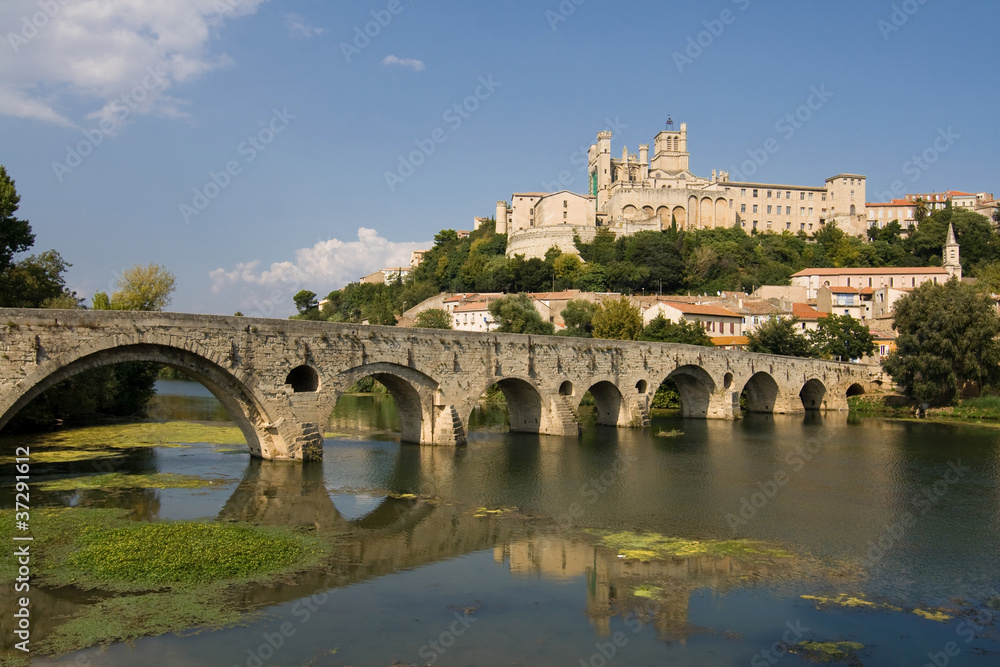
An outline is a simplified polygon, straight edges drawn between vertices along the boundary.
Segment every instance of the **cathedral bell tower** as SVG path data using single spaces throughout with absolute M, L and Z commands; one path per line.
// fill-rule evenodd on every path
M 949 275 L 962 280 L 962 268 L 960 262 L 960 249 L 954 233 L 953 225 L 949 223 L 948 233 L 946 241 L 943 248 L 943 268 L 947 271 Z

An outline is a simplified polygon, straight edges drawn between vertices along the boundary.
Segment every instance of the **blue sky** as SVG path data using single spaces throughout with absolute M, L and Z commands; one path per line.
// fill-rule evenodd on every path
M 0 8 L 0 158 L 22 194 L 21 216 L 30 220 L 37 235 L 35 251 L 56 248 L 72 265 L 67 278 L 82 297 L 110 287 L 121 268 L 150 261 L 165 265 L 178 276 L 173 311 L 290 315 L 292 293 L 305 287 L 322 295 L 370 271 L 404 262 L 443 228 L 469 229 L 474 215 L 487 216 L 514 191 L 542 191 L 562 178 L 568 190 L 586 191 L 579 155 L 602 129 L 614 129 L 613 154 L 651 142 L 668 116 L 688 124 L 692 172 L 707 177 L 713 168 L 737 171 L 756 153 L 753 181 L 814 185 L 841 171 L 867 175 L 869 201 L 883 201 L 895 182 L 904 191 L 999 191 L 996 68 L 1000 60 L 1000 3 L 933 0 L 838 2 L 723 0 L 693 3 L 584 0 L 505 2 L 394 0 L 321 2 L 317 0 L 6 0 Z M 760 160 L 766 140 L 775 139 L 779 149 Z

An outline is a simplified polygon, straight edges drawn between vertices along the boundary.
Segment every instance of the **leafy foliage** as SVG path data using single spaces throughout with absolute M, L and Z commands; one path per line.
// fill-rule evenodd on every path
M 447 311 L 440 309 L 429 309 L 420 312 L 416 317 L 416 326 L 421 328 L 444 329 L 452 329 L 452 319 Z
M 617 299 L 605 300 L 597 310 L 593 317 L 593 334 L 595 338 L 626 340 L 635 340 L 642 329 L 642 319 L 639 309 L 630 302 L 628 298 L 623 296 Z
M 772 316 L 759 325 L 756 330 L 748 333 L 748 343 L 747 350 L 751 352 L 791 356 L 808 357 L 814 356 L 812 348 L 808 339 L 798 331 L 796 325 L 799 321 L 795 318 L 787 318 Z
M 706 334 L 703 328 L 696 323 L 686 321 L 672 322 L 660 314 L 646 325 L 638 336 L 638 340 L 677 343 L 714 347 L 711 337 Z
M 874 353 L 874 339 L 867 327 L 861 322 L 848 315 L 839 315 L 831 313 L 824 317 L 819 319 L 817 329 L 809 333 L 809 341 L 812 346 L 814 354 L 820 357 L 829 358 L 846 361 L 860 358 Z
M 593 319 L 598 309 L 597 304 L 586 299 L 571 299 L 561 313 L 566 328 L 558 333 L 566 336 L 588 338 L 593 336 Z
M 933 404 L 950 404 L 959 396 L 1000 385 L 1000 322 L 991 299 L 976 288 L 953 279 L 945 284 L 925 283 L 898 301 L 895 307 L 895 327 L 899 333 L 896 350 L 883 361 L 883 367 L 908 396 Z
M 30 248 L 34 243 L 34 238 L 29 221 L 17 219 L 15 215 L 19 207 L 20 197 L 16 192 L 15 183 L 9 176 L 4 166 L 0 164 L 0 273 L 6 272 L 11 266 L 14 255 Z
M 492 301 L 489 305 L 489 311 L 498 325 L 496 332 L 513 333 L 549 335 L 554 334 L 554 327 L 552 323 L 543 321 L 539 313 L 528 296 L 523 294 L 509 295 Z
M 147 265 L 134 265 L 124 270 L 116 279 L 116 288 L 110 298 L 111 310 L 148 311 L 162 311 L 170 302 L 175 286 L 175 276 L 163 266 L 151 263 Z

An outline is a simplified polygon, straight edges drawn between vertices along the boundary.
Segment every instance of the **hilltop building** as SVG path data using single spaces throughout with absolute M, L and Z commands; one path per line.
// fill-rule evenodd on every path
M 575 253 L 574 234 L 589 242 L 602 227 L 623 236 L 646 230 L 658 231 L 676 224 L 679 229 L 690 229 L 739 226 L 749 232 L 782 231 L 814 233 L 828 223 L 836 222 L 841 229 L 855 236 L 866 233 L 865 177 L 857 174 L 841 174 L 828 178 L 824 186 L 802 186 L 730 181 L 728 172 L 713 170 L 710 178 L 698 177 L 689 170 L 688 131 L 684 122 L 675 130 L 668 119 L 668 128 L 654 136 L 652 155 L 647 144 L 640 145 L 638 154 L 630 154 L 624 146 L 619 160 L 611 156 L 611 131 L 600 132 L 588 152 L 589 192 L 584 195 L 563 191 L 551 193 L 533 192 L 513 193 L 510 202 L 498 201 L 496 208 L 497 232 L 508 234 L 507 256 L 542 257 L 552 245 L 568 253 Z

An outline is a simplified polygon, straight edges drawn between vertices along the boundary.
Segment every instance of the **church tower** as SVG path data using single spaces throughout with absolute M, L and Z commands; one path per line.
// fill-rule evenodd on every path
M 654 139 L 654 153 L 650 167 L 651 172 L 657 171 L 672 175 L 689 171 L 689 153 L 687 149 L 687 128 L 686 123 L 681 123 L 678 131 L 673 130 L 673 121 L 668 119 L 668 129 L 660 132 Z
M 962 278 L 962 268 L 960 262 L 960 249 L 955 236 L 953 226 L 949 223 L 948 235 L 943 250 L 943 257 L 944 261 L 943 266 L 950 276 L 957 277 L 960 281 Z

